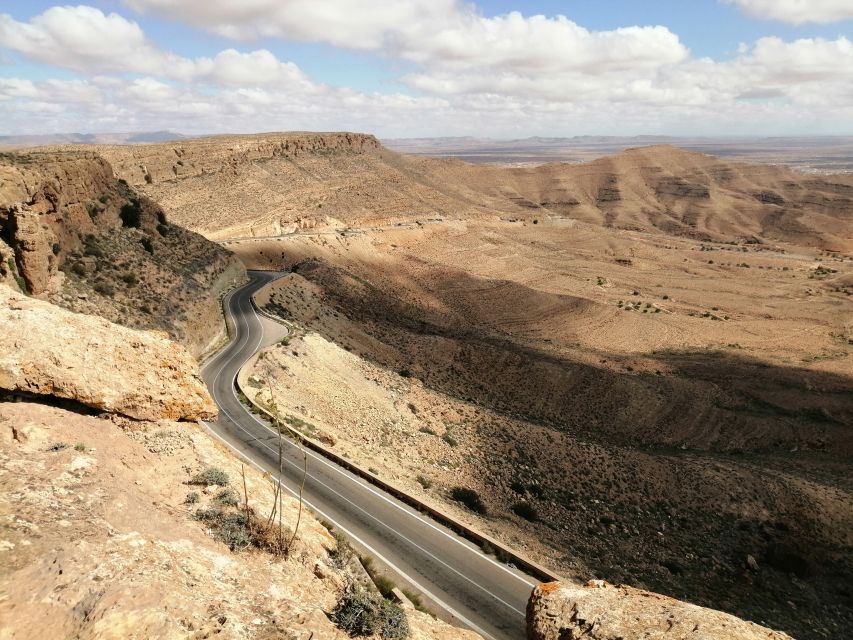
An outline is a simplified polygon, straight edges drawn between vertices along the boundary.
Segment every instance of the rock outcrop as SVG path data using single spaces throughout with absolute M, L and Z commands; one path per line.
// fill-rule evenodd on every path
M 223 172 L 234 172 L 239 165 L 278 158 L 293 160 L 303 155 L 357 154 L 374 153 L 381 149 L 380 143 L 373 135 L 345 132 L 322 133 L 310 132 L 291 132 L 243 136 L 224 136 L 146 145 L 102 145 L 97 150 L 111 162 L 117 173 L 132 185 L 142 187 L 167 181 L 175 181 Z
M 0 388 L 16 392 L 69 399 L 89 407 L 144 420 L 195 420 L 215 417 L 215 406 L 196 373 L 197 365 L 186 351 L 163 336 L 152 332 L 138 332 L 111 323 L 101 318 L 68 312 L 53 305 L 16 293 L 6 286 L 0 284 L 0 324 L 4 329 L 0 334 Z
M 12 281 L 27 292 L 73 310 L 100 316 L 132 328 L 163 329 L 197 356 L 205 352 L 225 332 L 217 300 L 219 294 L 246 275 L 242 265 L 230 252 L 194 233 L 170 223 L 163 209 L 114 176 L 109 162 L 90 151 L 67 152 L 24 152 L 0 155 L 0 240 L 10 251 L 0 250 L 5 262 L 0 269 L 0 280 Z
M 273 502 L 269 479 L 251 465 L 244 466 L 195 425 L 134 422 L 114 416 L 101 419 L 39 404 L 24 402 L 0 404 L 0 567 L 0 636 L 3 640 L 167 638 L 171 640 L 221 639 L 226 640 L 346 640 L 350 638 L 329 619 L 351 575 L 334 561 L 335 540 L 313 514 L 304 510 L 290 556 L 285 560 L 258 549 L 231 550 L 199 515 L 227 509 L 232 518 L 244 507 L 223 507 L 218 493 L 247 495 L 250 509 L 266 517 Z M 481 640 L 477 634 L 452 627 L 422 612 L 406 609 L 412 640 Z M 186 486 L 193 475 L 212 466 L 228 475 L 228 488 Z M 285 526 L 292 527 L 298 516 L 298 501 L 286 493 L 280 503 Z
M 615 586 L 602 581 L 593 581 L 583 586 L 560 583 L 542 584 L 535 589 L 528 603 L 527 614 L 529 640 L 569 640 L 584 638 L 592 640 L 792 640 L 789 636 L 721 612 L 690 604 L 661 595 L 625 586 Z

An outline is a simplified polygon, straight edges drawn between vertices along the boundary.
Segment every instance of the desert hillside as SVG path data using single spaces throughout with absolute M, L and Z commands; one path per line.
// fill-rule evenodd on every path
M 221 137 L 132 146 L 94 146 L 126 181 L 159 202 L 176 222 L 211 238 L 278 235 L 299 230 L 378 226 L 451 219 L 579 220 L 613 228 L 662 233 L 707 240 L 785 242 L 826 250 L 849 251 L 853 245 L 849 213 L 853 206 L 853 177 L 804 175 L 782 166 L 737 163 L 668 146 L 646 147 L 581 164 L 553 163 L 531 168 L 512 168 L 402 155 L 384 148 L 373 137 L 359 134 L 293 134 Z
M 202 354 L 224 336 L 224 326 L 218 311 L 217 296 L 245 275 L 242 265 L 226 250 L 200 236 L 170 222 L 162 208 L 114 176 L 112 167 L 96 153 L 78 151 L 57 153 L 31 152 L 0 154 L 0 252 L 3 258 L 0 277 L 33 295 L 50 300 L 72 310 L 96 314 L 130 327 L 164 329 L 196 355 Z
M 131 330 L 92 316 L 72 313 L 0 286 L 0 316 L 4 330 L 0 354 L 0 518 L 5 522 L 0 540 L 1 637 L 5 639 L 78 638 L 324 638 L 340 640 L 350 637 L 338 626 L 357 591 L 364 602 L 381 612 L 370 636 L 419 640 L 474 640 L 480 636 L 447 625 L 409 606 L 384 602 L 345 538 L 337 536 L 306 511 L 289 494 L 281 500 L 282 528 L 288 542 L 285 549 L 267 520 L 273 501 L 270 478 L 250 466 L 243 467 L 197 420 L 212 416 L 213 404 L 197 375 L 197 365 L 184 349 L 158 334 Z
M 553 164 L 520 170 L 401 155 L 373 147 L 324 153 L 302 152 L 287 163 L 329 177 L 310 186 L 279 173 L 277 161 L 253 160 L 236 169 L 239 176 L 264 169 L 278 179 L 275 195 L 315 220 L 277 238 L 240 238 L 270 233 L 266 215 L 213 232 L 250 267 L 293 271 L 259 295 L 257 302 L 294 325 L 290 344 L 271 347 L 253 366 L 246 393 L 267 406 L 270 388 L 284 418 L 397 484 L 578 580 L 603 578 L 717 608 L 803 638 L 831 638 L 853 614 L 844 593 L 853 570 L 850 534 L 853 519 L 849 456 L 853 448 L 853 355 L 851 227 L 850 178 L 802 176 L 785 168 L 731 163 L 667 147 L 639 149 L 584 165 Z M 343 183 L 358 185 L 360 172 L 378 172 L 367 214 L 358 195 L 335 200 L 335 223 L 302 208 L 307 193 Z M 452 497 L 459 487 L 475 491 L 486 513 L 476 513 Z M 185 181 L 157 182 L 142 189 L 177 197 Z M 407 204 L 410 218 L 398 214 L 412 196 L 400 183 L 436 196 Z M 211 206 L 209 216 L 237 219 L 232 212 Z M 216 181 L 235 180 L 219 170 Z

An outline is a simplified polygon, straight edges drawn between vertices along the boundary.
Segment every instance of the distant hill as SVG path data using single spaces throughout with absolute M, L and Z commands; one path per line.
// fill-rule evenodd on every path
M 0 136 L 0 146 L 18 147 L 23 146 L 29 147 L 38 146 L 68 144 L 132 144 L 164 142 L 185 139 L 184 135 L 169 131 L 156 131 L 152 132 L 121 132 L 92 134 L 82 133 L 23 135 L 12 135 Z
M 471 162 L 489 164 L 529 165 L 555 161 L 570 162 L 584 162 L 619 153 L 634 147 L 666 144 L 697 152 L 769 164 L 784 164 L 805 172 L 826 173 L 853 172 L 853 136 L 773 137 L 760 138 L 752 137 L 683 137 L 642 135 L 630 137 L 605 136 L 535 137 L 520 139 L 497 139 L 466 137 L 409 138 L 383 139 L 382 143 L 388 148 L 403 153 L 441 157 L 456 157 Z

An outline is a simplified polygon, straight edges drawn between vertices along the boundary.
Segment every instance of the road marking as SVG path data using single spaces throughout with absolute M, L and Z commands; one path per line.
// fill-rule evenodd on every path
M 455 542 L 478 557 L 487 561 L 531 587 L 537 584 L 521 576 L 440 528 L 418 514 L 405 508 L 381 493 L 362 480 L 333 464 L 314 452 L 308 451 L 314 460 L 337 472 L 364 489 L 416 520 Z M 228 350 L 233 354 L 222 363 L 214 379 L 213 388 L 214 400 L 217 395 L 217 387 L 223 370 L 233 363 L 250 339 L 251 326 L 246 313 L 231 314 L 231 300 L 235 295 L 260 281 L 256 278 L 239 289 L 232 290 L 224 300 L 224 305 L 234 324 L 235 332 L 239 334 L 245 324 L 245 335 L 240 335 L 220 356 L 209 361 L 208 367 L 226 358 Z M 313 475 L 308 474 L 313 480 L 373 520 L 505 606 L 520 615 L 524 613 L 408 538 L 377 518 Z M 339 524 L 335 523 L 384 562 L 437 602 L 450 613 L 487 637 L 492 637 L 422 586 L 364 541 Z M 260 330 L 259 339 L 250 356 L 255 354 L 263 340 L 264 329 L 257 312 L 249 299 L 249 305 Z M 234 393 L 242 410 L 258 425 L 277 437 L 275 431 L 246 410 Z M 257 467 L 262 468 L 222 438 L 206 423 L 208 428 L 214 436 Z M 242 426 L 223 406 L 218 407 L 234 425 L 250 436 L 254 435 Z M 255 441 L 275 455 L 278 451 L 255 437 Z M 300 472 L 302 468 L 290 460 L 284 459 L 290 466 Z M 306 504 L 326 518 L 325 513 L 313 506 L 306 500 Z M 287 439 L 288 446 L 293 450 L 297 445 Z M 285 487 L 293 496 L 298 495 L 292 490 Z
M 309 455 L 333 470 L 355 482 L 381 499 L 410 516 L 422 521 L 426 525 L 469 550 L 477 553 L 497 567 L 531 587 L 536 587 L 539 583 L 512 571 L 508 567 L 484 554 L 480 553 L 469 547 L 457 538 L 435 525 L 427 519 L 422 517 L 418 514 L 405 508 L 398 503 L 374 488 L 365 481 L 352 474 L 347 472 L 315 452 L 308 450 Z M 247 411 L 248 415 L 258 424 L 268 430 L 277 437 L 276 432 L 270 427 L 259 420 L 252 414 Z M 251 309 L 263 333 L 263 327 L 260 323 L 259 317 L 250 301 Z M 247 319 L 246 324 L 249 330 Z M 259 338 L 258 345 L 261 341 Z
M 339 528 L 400 575 L 405 577 L 413 586 L 433 600 L 452 615 L 489 640 L 498 640 L 446 603 L 425 587 L 413 579 L 405 572 L 358 536 L 336 521 L 330 516 L 303 498 L 303 502 L 311 509 Z M 211 425 L 205 422 L 208 429 L 213 436 L 263 473 L 267 473 L 261 466 L 217 434 L 213 429 Z M 298 499 L 298 494 L 279 480 L 279 485 Z
M 331 487 L 315 476 L 309 473 L 308 477 L 347 503 L 393 533 L 399 538 L 405 541 L 471 584 L 479 589 L 511 610 L 524 617 L 525 613 L 504 600 L 450 565 L 437 556 L 415 542 L 352 501 L 342 494 Z M 233 424 L 250 436 L 254 435 L 242 426 L 227 411 L 223 406 L 219 408 Z M 277 455 L 277 449 L 271 447 L 264 442 L 255 438 L 256 443 Z M 283 457 L 283 461 L 297 471 L 302 472 L 301 468 L 291 460 Z M 263 428 L 268 428 L 257 420 L 254 415 L 248 414 Z M 477 557 L 485 558 L 485 554 L 477 554 Z M 473 551 L 471 548 L 463 545 L 466 550 Z M 420 521 L 427 524 L 422 518 L 415 518 Z

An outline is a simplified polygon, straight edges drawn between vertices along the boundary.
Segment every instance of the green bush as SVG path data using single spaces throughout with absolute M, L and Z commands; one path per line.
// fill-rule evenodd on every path
M 75 444 L 74 449 L 79 452 L 85 451 L 87 450 L 87 446 L 83 442 L 79 442 Z
M 138 278 L 135 274 L 131 272 L 127 272 L 121 276 L 121 280 L 129 286 L 135 286 L 138 282 Z
M 198 503 L 201 495 L 197 491 L 193 491 L 188 493 L 185 499 L 185 504 L 194 504 Z
M 486 514 L 487 510 L 485 505 L 476 491 L 472 489 L 461 487 L 453 487 L 450 494 L 453 500 L 460 502 L 473 512 L 480 514 Z
M 239 513 L 229 513 L 216 508 L 198 510 L 193 516 L 197 520 L 206 523 L 212 528 L 215 538 L 227 544 L 232 551 L 240 551 L 249 547 L 253 542 L 252 538 L 248 529 L 246 515 Z
M 511 510 L 517 515 L 531 522 L 535 522 L 539 520 L 537 511 L 534 506 L 527 502 L 521 501 L 512 505 Z
M 433 483 L 429 478 L 422 475 L 418 475 L 417 478 L 418 483 L 425 489 L 429 489 Z
M 214 499 L 220 504 L 228 506 L 236 506 L 240 503 L 237 495 L 231 488 L 226 488 L 219 491 Z
M 154 252 L 154 247 L 153 242 L 149 236 L 145 236 L 141 239 L 141 243 L 143 247 L 148 253 L 153 254 Z
M 360 585 L 352 584 L 345 590 L 331 617 L 337 626 L 352 636 L 365 636 L 378 635 L 387 640 L 398 640 L 408 637 L 410 632 L 407 618 L 405 612 L 401 607 L 365 590 Z
M 190 481 L 190 484 L 200 485 L 204 485 L 208 486 L 213 485 L 225 486 L 229 484 L 229 478 L 226 472 L 218 468 L 213 467 L 209 467 L 194 476 Z

